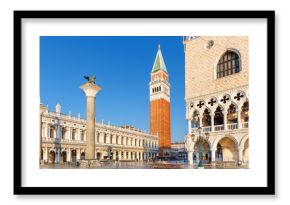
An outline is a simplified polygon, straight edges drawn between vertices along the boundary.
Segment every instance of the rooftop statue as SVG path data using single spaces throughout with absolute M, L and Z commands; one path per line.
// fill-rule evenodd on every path
M 95 84 L 96 78 L 94 75 L 91 77 L 90 77 L 86 75 L 87 76 L 84 76 L 85 79 L 90 83 L 91 83 Z

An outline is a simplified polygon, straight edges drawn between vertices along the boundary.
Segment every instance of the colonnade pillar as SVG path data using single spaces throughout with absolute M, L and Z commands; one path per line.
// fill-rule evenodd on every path
M 224 130 L 227 130 L 228 129 L 227 124 L 227 112 L 225 111 L 223 111 L 224 127 Z

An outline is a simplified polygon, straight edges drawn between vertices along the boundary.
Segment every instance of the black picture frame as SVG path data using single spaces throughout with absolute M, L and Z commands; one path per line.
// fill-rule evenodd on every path
M 50 194 L 57 195 L 137 195 L 271 195 L 275 194 L 275 100 L 275 11 L 14 11 L 14 195 L 46 195 Z M 23 94 L 21 85 L 23 72 L 22 67 L 22 19 L 32 19 L 34 18 L 41 19 L 72 18 L 117 18 L 133 18 L 137 19 L 152 18 L 174 18 L 183 19 L 187 18 L 220 19 L 265 19 L 267 22 L 267 111 L 267 125 L 272 125 L 267 127 L 267 187 L 24 187 L 22 184 L 22 135 L 21 131 L 23 126 L 21 119 L 22 115 L 22 98 Z

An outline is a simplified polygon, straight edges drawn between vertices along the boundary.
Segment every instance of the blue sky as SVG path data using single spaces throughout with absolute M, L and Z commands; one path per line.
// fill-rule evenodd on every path
M 185 118 L 184 83 L 184 54 L 183 50 L 182 37 L 110 37 L 109 36 L 73 37 L 64 36 L 62 37 L 44 36 L 40 38 L 40 97 L 43 104 L 48 105 L 49 109 L 55 111 L 55 104 L 61 103 L 61 112 L 65 114 L 71 111 L 72 115 L 77 116 L 79 112 L 82 118 L 86 118 L 86 98 L 79 86 L 85 82 L 84 75 L 96 75 L 96 84 L 103 88 L 96 96 L 96 116 L 97 120 L 116 125 L 121 125 L 128 124 L 143 130 L 149 130 L 149 89 L 150 75 L 157 51 L 158 44 L 160 44 L 163 56 L 169 75 L 169 81 L 171 85 L 171 138 L 172 142 L 183 141 L 183 137 L 186 133 L 187 125 Z

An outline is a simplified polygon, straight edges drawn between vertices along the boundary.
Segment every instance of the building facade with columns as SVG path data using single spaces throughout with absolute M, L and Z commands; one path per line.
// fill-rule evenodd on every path
M 185 143 L 183 142 L 173 142 L 175 143 L 171 143 L 171 158 L 177 160 L 186 160 L 187 158 L 187 151 L 185 147 Z
M 86 151 L 87 147 L 86 142 L 86 120 L 80 118 L 80 116 L 74 117 L 70 115 L 61 114 L 60 104 L 57 104 L 55 112 L 48 111 L 47 107 L 41 105 L 42 112 L 40 117 L 41 121 L 41 149 L 40 158 L 43 163 L 56 163 L 75 162 L 85 159 Z M 158 152 L 158 137 L 129 126 L 116 126 L 95 122 L 95 152 L 97 160 L 104 160 L 108 159 L 119 160 L 145 160 L 155 158 Z
M 195 36 L 197 37 L 188 36 L 184 37 L 185 67 L 185 90 L 186 112 L 186 118 L 188 122 L 188 133 L 186 139 L 186 146 L 188 153 L 189 164 L 197 162 L 201 159 L 208 163 L 215 164 L 219 162 L 232 162 L 237 165 L 243 165 L 248 168 L 249 162 L 249 87 L 248 41 L 248 37 L 230 36 L 232 37 L 213 36 Z M 204 139 L 201 147 L 198 144 L 200 138 Z M 201 158 L 199 155 L 200 147 L 203 150 Z

